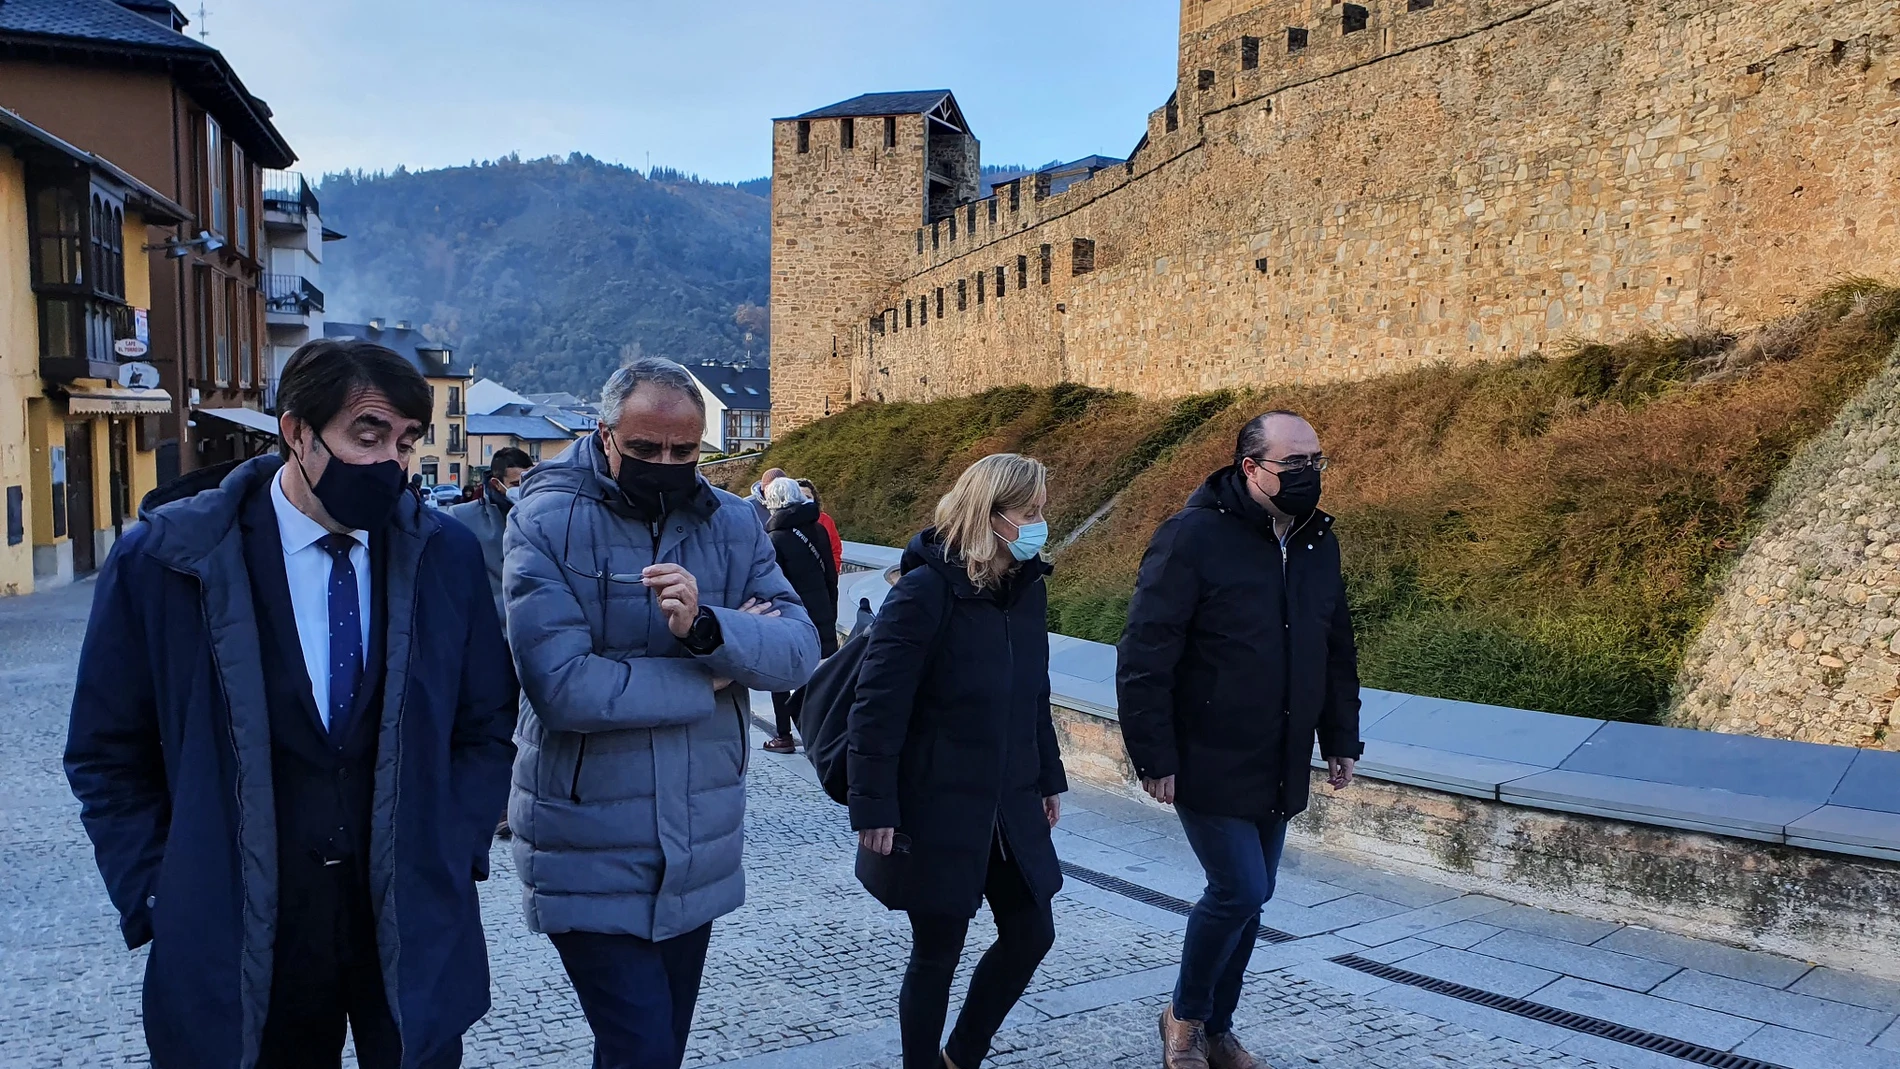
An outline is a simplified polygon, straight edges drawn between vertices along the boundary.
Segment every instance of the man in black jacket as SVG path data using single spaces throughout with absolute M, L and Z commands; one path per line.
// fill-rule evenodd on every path
M 1184 509 L 1159 526 L 1143 560 L 1118 655 L 1119 716 L 1128 753 L 1149 794 L 1176 808 L 1189 841 L 1207 874 L 1208 888 L 1189 916 L 1177 989 L 1160 1022 L 1167 1069 L 1252 1069 L 1260 1065 L 1235 1038 L 1230 1027 L 1264 904 L 1271 896 L 1289 819 L 1307 807 L 1311 752 L 1316 734 L 1335 790 L 1349 785 L 1363 749 L 1358 736 L 1359 690 L 1354 642 L 1332 518 L 1317 509 L 1326 460 L 1313 427 L 1294 413 L 1275 411 L 1251 420 L 1238 436 L 1234 464 L 1210 476 Z

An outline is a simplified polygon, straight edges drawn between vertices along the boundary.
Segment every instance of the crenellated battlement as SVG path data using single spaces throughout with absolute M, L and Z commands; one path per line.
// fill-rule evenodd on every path
M 935 126 L 920 114 L 900 121 L 899 146 L 847 149 L 829 114 L 775 127 L 773 311 L 775 399 L 785 428 L 855 400 L 932 398 L 1014 383 L 1082 382 L 1165 396 L 1231 386 L 1332 380 L 1399 371 L 1424 362 L 1524 357 L 1568 339 L 1655 330 L 1731 329 L 1772 317 L 1832 274 L 1900 275 L 1900 217 L 1888 158 L 1900 103 L 1894 0 L 1381 0 L 1354 5 L 1313 0 L 1184 0 L 1180 81 L 1129 158 L 1058 191 L 1030 175 L 977 199 L 978 145 L 957 114 Z M 804 154 L 795 153 L 800 121 L 811 121 Z

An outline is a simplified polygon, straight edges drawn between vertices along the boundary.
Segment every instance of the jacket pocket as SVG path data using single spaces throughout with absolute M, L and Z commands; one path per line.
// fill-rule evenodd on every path
M 749 768 L 749 758 L 751 750 L 746 702 L 735 698 L 733 702 L 737 721 L 739 753 L 738 773 L 743 779 Z M 745 698 L 749 702 L 749 692 Z
M 586 755 L 587 736 L 583 733 L 579 738 L 571 779 L 570 796 L 571 800 L 576 803 L 581 802 L 580 788 L 581 776 Z

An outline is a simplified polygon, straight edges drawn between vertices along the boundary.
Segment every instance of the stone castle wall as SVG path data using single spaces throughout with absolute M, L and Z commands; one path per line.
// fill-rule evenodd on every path
M 789 171 L 775 172 L 774 198 L 809 198 L 815 230 L 776 214 L 774 243 L 835 241 L 837 267 L 774 272 L 774 391 L 781 429 L 814 418 L 811 361 L 837 347 L 826 387 L 851 399 L 931 399 L 1005 384 L 1074 381 L 1165 396 L 1231 386 L 1360 378 L 1434 362 L 1516 357 L 1574 338 L 1763 322 L 1841 272 L 1900 275 L 1900 213 L 1892 196 L 1900 96 L 1897 0 L 1442 0 L 1416 11 L 1411 0 L 1368 1 L 1366 29 L 1347 32 L 1346 6 L 1308 0 L 1186 0 L 1177 97 L 1150 116 L 1147 141 L 1131 160 L 1055 196 L 1038 196 L 1031 179 L 926 225 L 914 206 L 857 210 Z M 1307 46 L 1290 53 L 1288 27 L 1307 29 Z
M 1900 750 L 1900 531 L 1900 349 L 1886 368 L 1790 465 L 1766 511 L 1773 519 L 1746 549 L 1684 664 L 1674 718 L 1683 726 L 1831 744 Z

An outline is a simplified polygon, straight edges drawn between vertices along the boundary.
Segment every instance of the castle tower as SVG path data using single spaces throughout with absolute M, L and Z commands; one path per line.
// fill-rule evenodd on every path
M 869 94 L 801 115 L 774 121 L 772 204 L 771 368 L 774 435 L 781 434 L 836 411 L 853 401 L 852 356 L 865 344 L 888 290 L 903 275 L 919 229 L 977 197 L 980 185 L 980 149 L 948 90 Z

